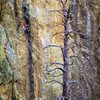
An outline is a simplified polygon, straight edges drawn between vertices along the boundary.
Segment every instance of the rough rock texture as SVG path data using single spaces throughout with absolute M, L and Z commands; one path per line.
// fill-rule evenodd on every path
M 9 1 L 5 3 L 5 1 L 0 1 L 1 5 L 0 3 L 1 6 L 3 2 L 3 4 L 2 12 L 2 15 L 0 15 L 1 19 L 0 32 L 0 85 L 1 83 L 0 89 L 0 93 L 2 99 L 3 97 L 3 100 L 10 100 L 12 95 L 12 84 L 13 78 L 12 80 L 13 74 L 13 70 L 14 72 L 14 88 L 13 92 L 15 92 L 15 95 L 18 100 L 27 100 L 28 98 L 28 74 L 27 55 L 27 46 L 25 34 L 24 34 L 22 26 L 23 21 L 22 19 L 21 2 L 22 1 L 18 0 L 17 3 L 18 7 L 19 19 L 20 25 L 19 32 L 16 31 L 16 25 L 17 27 L 16 18 L 14 15 L 14 8 L 13 1 Z M 45 58 L 42 56 L 43 54 L 41 39 L 40 40 L 38 29 L 41 28 L 41 27 L 38 22 L 38 21 L 35 17 L 31 17 L 32 30 L 32 34 L 33 42 L 32 41 L 33 47 L 33 51 L 31 52 L 34 52 L 32 56 L 33 56 L 33 61 L 35 68 L 35 88 L 35 96 L 38 97 L 40 96 L 40 91 L 39 93 L 40 87 L 40 80 L 39 76 L 43 73 L 39 72 L 42 68 L 43 64 L 43 60 L 41 59 Z M 31 3 L 30 6 L 33 6 Z M 28 2 L 30 2 L 29 0 Z M 30 11 L 31 13 L 31 10 Z
M 76 58 L 77 60 L 75 65 L 77 66 L 72 69 L 73 71 L 71 72 L 76 72 L 73 70 L 77 70 L 77 73 L 80 75 L 76 76 L 78 75 L 74 73 L 72 74 L 73 78 L 78 80 L 79 79 L 82 85 L 85 89 L 86 95 L 88 95 L 89 100 L 99 100 L 100 91 L 99 89 L 97 90 L 97 87 L 99 88 L 100 87 L 99 82 L 100 82 L 99 75 L 99 67 L 100 67 L 99 63 L 100 59 L 99 49 L 99 36 L 100 38 L 99 27 L 100 23 L 99 21 L 100 19 L 98 18 L 100 11 L 100 0 L 95 1 L 85 0 L 75 0 L 79 3 L 76 3 L 77 8 L 76 9 L 76 15 L 77 19 L 76 26 L 73 27 L 73 29 L 77 28 L 76 29 L 80 35 L 75 35 L 74 41 L 75 39 L 76 41 L 76 50 L 74 47 L 74 52 L 75 52 L 74 56 L 78 56 L 73 58 L 75 59 Z M 95 91 L 99 91 L 97 92 Z M 76 52 L 77 51 L 79 52 Z
M 16 20 L 13 0 L 0 0 L 0 55 L 0 100 L 11 100 L 13 94 L 17 99 L 18 100 L 28 100 L 28 57 L 26 38 L 23 29 L 22 5 L 22 0 L 16 0 L 17 2 L 19 18 L 17 19 Z M 62 62 L 62 54 L 60 50 L 61 49 L 54 49 L 56 48 L 48 49 L 45 50 L 42 48 L 50 44 L 62 45 L 63 47 L 63 36 L 62 34 L 54 36 L 52 35 L 58 32 L 63 32 L 64 30 L 63 26 L 57 24 L 61 24 L 63 22 L 62 17 L 62 15 L 57 12 L 53 12 L 50 10 L 58 10 L 62 8 L 61 4 L 55 0 L 26 0 L 29 5 L 29 9 L 31 23 L 32 33 L 32 47 L 32 52 L 34 68 L 35 86 L 34 85 L 35 91 L 35 96 L 38 100 L 41 96 L 47 100 L 52 100 L 57 97 L 61 95 L 61 85 L 57 84 L 54 84 L 49 90 L 44 92 L 48 87 L 45 83 L 45 80 L 51 79 L 51 77 L 48 77 L 46 73 L 45 75 L 43 72 L 45 68 L 46 64 L 43 63 Z M 69 59 L 74 61 L 74 65 L 69 67 L 69 78 L 71 79 L 80 80 L 80 81 L 82 85 L 86 90 L 86 94 L 89 98 L 89 100 L 99 100 L 99 92 L 94 93 L 96 92 L 94 91 L 100 91 L 99 89 L 100 79 L 100 47 L 100 0 L 77 0 L 77 25 L 76 29 L 77 28 L 81 30 L 81 33 L 86 35 L 86 37 L 78 35 L 71 35 L 75 38 L 74 39 L 70 37 L 70 39 L 69 44 L 73 43 L 75 39 L 76 44 L 70 45 L 70 47 L 75 47 L 73 52 L 72 48 L 69 50 L 70 56 L 77 55 L 80 59 L 81 57 L 82 61 L 77 58 Z M 75 95 L 72 90 L 70 93 L 72 98 L 76 95 L 80 93 L 81 90 L 78 91 Z M 15 22 L 19 22 L 19 31 L 16 31 L 16 26 L 17 28 L 18 23 Z M 83 100 L 83 99 L 79 97 L 80 98 L 72 99 L 73 100 Z M 57 80 L 62 81 L 62 75 L 59 79 L 58 77 Z M 69 1 L 66 6 L 67 7 L 69 7 Z M 78 86 L 74 87 L 77 91 L 78 87 Z M 45 61 L 44 59 L 44 54 L 46 59 Z
M 19 29 L 19 33 L 16 29 L 17 25 L 16 21 L 14 6 L 13 1 L 9 0 L 10 1 L 0 1 L 0 5 L 2 5 L 0 9 L 1 10 L 0 17 L 0 24 L 1 22 L 0 29 L 0 58 L 0 65 L 2 65 L 0 71 L 0 84 L 1 84 L 0 88 L 4 89 L 0 91 L 1 97 L 2 99 L 6 100 L 10 100 L 12 96 L 12 91 L 15 92 L 15 95 L 18 100 L 27 100 L 28 98 L 28 80 L 27 61 L 27 47 L 26 38 L 22 28 L 23 23 L 21 7 L 22 1 L 18 0 L 17 2 L 19 18 L 18 17 L 17 22 L 18 20 L 20 25 Z M 41 97 L 42 90 L 41 92 L 42 86 L 42 80 L 41 75 L 43 75 L 42 71 L 40 70 L 43 70 L 43 58 L 44 60 L 43 51 L 43 47 L 44 47 L 50 43 L 51 44 L 50 35 L 51 35 L 60 28 L 63 29 L 62 27 L 56 28 L 53 29 L 54 22 L 55 23 L 60 23 L 61 21 L 61 16 L 58 16 L 59 14 L 60 13 L 49 13 L 50 10 L 59 9 L 60 9 L 61 5 L 56 1 L 50 0 L 52 1 L 40 0 L 27 0 L 27 3 L 29 3 L 30 12 L 31 20 L 32 33 L 33 55 L 32 53 L 33 58 L 33 62 L 35 66 L 34 68 L 35 70 L 35 75 L 34 73 L 35 79 L 35 96 L 38 97 L 36 98 Z M 58 36 L 55 41 L 55 39 L 52 41 L 56 43 L 60 43 L 63 41 L 59 38 L 62 36 Z M 12 88 L 13 75 L 13 71 L 14 73 L 14 85 Z M 46 45 L 46 40 L 47 41 L 49 41 Z M 7 76 L 5 73 L 4 75 L 6 69 Z M 57 15 L 58 17 L 53 17 Z M 6 34 L 5 35 L 5 36 L 2 35 Z M 14 90 L 11 89 L 14 88 Z M 7 77 L 5 78 L 2 77 Z

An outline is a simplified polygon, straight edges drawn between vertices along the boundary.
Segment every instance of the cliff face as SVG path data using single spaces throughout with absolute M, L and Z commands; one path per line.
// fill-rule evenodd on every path
M 22 9 L 21 7 L 22 1 L 18 0 L 20 1 L 17 1 L 17 8 L 19 16 L 18 20 L 15 15 L 14 4 L 14 2 L 12 1 L 7 1 L 9 2 L 4 1 L 0 1 L 0 5 L 2 5 L 0 11 L 1 9 L 0 18 L 0 57 L 0 93 L 1 99 L 6 100 L 10 100 L 12 97 L 12 95 L 15 95 L 18 100 L 27 100 L 28 98 L 28 60 L 27 45 L 26 38 L 24 33 L 22 23 L 23 25 Z M 34 77 L 35 75 L 35 96 L 38 97 L 39 97 L 40 93 L 39 91 L 40 89 L 40 85 L 39 87 L 40 81 L 39 77 L 41 74 L 41 72 L 38 72 L 42 69 L 43 63 L 43 52 L 42 48 L 43 48 L 41 41 L 41 39 L 39 36 L 39 28 L 40 30 L 42 26 L 39 24 L 37 18 L 31 16 L 32 37 L 33 39 L 32 44 L 32 48 L 34 53 L 32 54 L 33 58 L 33 62 L 35 69 Z M 19 21 L 20 28 L 19 26 L 19 32 L 16 30 L 18 22 Z M 32 15 L 33 10 L 31 11 L 30 9 L 30 14 Z M 30 7 L 33 7 L 32 3 L 31 2 Z M 32 1 L 28 1 L 29 3 Z
M 0 89 L 1 99 L 5 100 L 9 100 L 11 99 L 13 94 L 15 95 L 18 100 L 27 100 L 28 98 L 28 57 L 26 37 L 23 31 L 23 21 L 22 8 L 22 1 L 18 0 L 18 1 L 0 1 L 1 8 L 0 9 L 0 45 L 0 68 Z M 29 9 L 31 23 L 32 35 L 32 52 L 34 68 L 35 87 L 35 95 L 36 97 L 40 97 L 41 96 L 41 92 L 40 90 L 42 89 L 41 82 L 42 84 L 41 79 L 42 81 L 41 75 L 45 75 L 42 73 L 43 67 L 43 63 L 44 65 L 43 58 L 44 60 L 43 51 L 43 47 L 44 47 L 50 43 L 50 35 L 60 28 L 61 30 L 63 29 L 59 27 L 59 28 L 53 29 L 53 26 L 55 22 L 59 23 L 61 22 L 61 18 L 57 15 L 59 15 L 59 13 L 52 13 L 48 12 L 51 10 L 58 9 L 62 6 L 57 2 L 52 0 L 53 1 L 39 0 L 27 0 L 27 2 L 29 5 Z M 60 43 L 58 42 L 62 42 L 62 40 L 58 36 L 57 40 L 53 40 L 53 42 Z M 16 16 L 15 11 L 17 10 L 18 16 Z M 54 15 L 56 15 L 59 17 L 54 17 Z M 16 2 L 16 5 L 14 3 Z M 17 8 L 15 6 L 17 5 Z M 18 27 L 19 29 L 17 30 Z
M 80 35 L 75 35 L 74 40 L 76 40 L 76 50 L 74 47 L 74 52 L 77 52 L 73 55 L 76 56 L 76 60 L 75 58 L 72 59 L 75 59 L 77 67 L 72 68 L 73 71 L 72 72 L 73 79 L 77 79 L 80 80 L 81 83 L 85 89 L 87 94 L 89 98 L 89 100 L 99 100 L 100 96 L 99 98 L 100 90 L 98 89 L 99 90 L 95 89 L 98 87 L 99 89 L 99 74 L 96 73 L 100 70 L 98 68 L 100 59 L 99 58 L 100 55 L 96 52 L 98 51 L 99 53 L 99 44 L 98 46 L 99 40 L 99 25 L 100 25 L 98 17 L 100 12 L 100 9 L 99 4 L 100 6 L 99 0 L 96 1 L 84 0 L 83 1 L 79 0 L 78 1 L 76 0 L 76 12 L 74 16 L 75 16 L 76 16 L 76 27 L 74 24 L 73 28 L 75 32 L 76 29 Z M 74 70 L 78 70 L 76 72 L 79 74 L 78 77 Z M 99 92 L 94 92 L 97 91 Z M 75 17 L 73 18 L 74 19 Z
M 24 23 L 22 11 L 22 0 L 13 0 L 15 1 L 10 0 L 6 1 L 7 0 L 0 0 L 0 55 L 0 100 L 11 100 L 13 94 L 17 99 L 18 100 L 28 100 L 28 58 L 27 43 L 27 39 L 25 34 L 23 30 L 23 23 Z M 55 0 L 27 0 L 27 3 L 29 7 L 29 11 L 31 24 L 32 38 L 32 53 L 34 69 L 35 91 L 35 96 L 38 100 L 42 95 L 46 97 L 47 100 L 52 100 L 54 95 L 54 97 L 61 95 L 61 85 L 56 84 L 51 87 L 48 91 L 48 94 L 45 90 L 49 86 L 46 86 L 45 81 L 46 80 L 51 79 L 50 75 L 49 77 L 48 77 L 44 70 L 47 65 L 45 64 L 49 63 L 58 62 L 62 62 L 63 64 L 62 54 L 61 50 L 59 48 L 57 49 L 53 48 L 49 49 L 44 49 L 44 47 L 49 45 L 52 44 L 63 46 L 63 41 L 64 37 L 62 33 L 63 33 L 64 29 L 63 24 L 63 16 L 56 10 L 61 10 L 62 8 L 62 4 Z M 99 86 L 100 78 L 100 63 L 99 65 L 100 57 L 100 44 L 100 28 L 99 30 L 100 24 L 100 0 L 89 1 L 83 0 L 74 0 L 72 1 L 77 1 L 75 6 L 77 7 L 73 9 L 73 13 L 76 8 L 76 27 L 74 23 L 74 25 L 70 26 L 70 28 L 76 31 L 78 29 L 82 35 L 78 35 L 73 32 L 71 34 L 71 38 L 69 35 L 69 44 L 74 44 L 69 47 L 73 46 L 75 50 L 69 49 L 69 56 L 77 56 L 82 59 L 81 60 L 77 58 L 71 58 L 70 61 L 74 61 L 74 65 L 69 67 L 69 75 L 70 79 L 74 79 L 80 81 L 82 85 L 86 90 L 87 96 L 88 94 L 89 100 L 98 100 L 99 96 L 99 93 L 94 93 Z M 71 6 L 71 1 L 68 0 L 66 7 L 69 8 L 69 3 Z M 59 79 L 58 77 L 57 80 L 62 81 L 62 75 Z M 59 33 L 59 35 L 53 35 L 57 33 Z M 17 17 L 16 14 L 16 9 L 17 11 Z M 72 95 L 72 99 L 73 97 L 75 95 Z M 76 100 L 78 100 L 77 97 Z M 75 42 L 76 44 L 73 43 Z M 59 73 L 61 72 L 56 72 Z

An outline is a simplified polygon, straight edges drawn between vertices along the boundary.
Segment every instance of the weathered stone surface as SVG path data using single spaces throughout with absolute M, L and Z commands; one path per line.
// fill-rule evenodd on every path
M 17 100 L 28 100 L 28 56 L 27 47 L 26 36 L 23 31 L 23 21 L 24 23 L 22 16 L 22 0 L 17 0 L 19 17 L 20 26 L 19 28 L 19 32 L 16 31 L 16 19 L 14 14 L 14 10 L 13 1 L 9 0 L 6 3 L 5 0 L 0 0 L 0 4 L 3 8 L 0 7 L 0 40 L 0 85 L 0 96 L 0 100 L 9 100 L 11 99 L 12 85 L 12 73 L 14 70 L 14 82 L 14 88 Z M 48 93 L 44 92 L 45 88 L 48 87 L 45 83 L 46 78 L 47 79 L 51 79 L 47 75 L 43 73 L 45 65 L 47 65 L 43 63 L 50 63 L 58 61 L 63 63 L 62 54 L 60 49 L 55 49 L 55 48 L 44 50 L 43 47 L 44 47 L 51 44 L 62 45 L 63 47 L 63 34 L 57 35 L 53 37 L 52 37 L 55 33 L 64 31 L 64 26 L 60 25 L 56 27 L 54 26 L 60 24 L 63 22 L 62 17 L 63 19 L 62 15 L 57 12 L 53 12 L 50 10 L 57 10 L 62 9 L 61 5 L 58 1 L 54 0 L 26 0 L 29 5 L 30 11 L 29 9 L 31 23 L 32 35 L 32 44 L 33 50 L 32 52 L 34 68 L 35 71 L 34 75 L 35 79 L 35 95 L 37 99 L 43 95 L 45 99 L 47 94 L 47 100 L 52 100 L 54 95 L 55 96 L 54 98 L 61 94 L 61 86 L 57 84 L 58 85 L 53 85 L 53 86 L 49 91 Z M 87 36 L 81 36 L 77 35 L 74 37 L 76 42 L 77 42 L 78 46 L 77 47 L 74 43 L 73 45 L 74 39 L 70 38 L 69 44 L 72 44 L 70 47 L 75 47 L 73 53 L 73 49 L 69 49 L 69 52 L 70 56 L 76 55 L 81 58 L 84 64 L 84 67 L 82 64 L 80 60 L 76 58 L 70 59 L 73 60 L 75 64 L 68 69 L 70 70 L 69 75 L 70 79 L 73 79 L 80 80 L 81 84 L 86 88 L 87 93 L 91 99 L 89 100 L 92 100 L 92 95 L 94 91 L 95 93 L 96 88 L 92 88 L 93 86 L 98 87 L 99 87 L 97 83 L 100 83 L 100 63 L 99 65 L 100 59 L 100 34 L 100 0 L 78 0 L 78 4 L 77 5 L 78 9 L 77 14 L 77 28 L 81 30 L 81 33 L 85 34 Z M 44 59 L 44 55 L 46 55 L 46 62 Z M 60 82 L 62 77 L 58 78 L 57 78 Z M 67 7 L 69 7 L 69 1 L 66 6 Z M 96 95 L 100 93 L 93 95 L 96 99 Z M 99 81 L 95 84 L 96 79 Z M 73 36 L 73 32 L 71 35 Z M 88 6 L 85 5 L 88 4 Z M 97 19 L 98 16 L 98 21 Z M 85 26 L 87 25 L 88 27 Z

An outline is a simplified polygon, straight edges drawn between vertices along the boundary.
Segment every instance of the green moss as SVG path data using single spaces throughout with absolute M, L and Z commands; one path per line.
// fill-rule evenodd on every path
M 0 99 L 1 100 L 3 100 L 1 96 Z
M 0 31 L 0 61 L 2 58 L 2 35 Z
M 1 96 L 0 95 L 0 100 L 4 100 L 5 99 Z
M 1 62 L 4 57 L 4 47 L 3 36 L 1 35 L 5 34 L 4 31 L 3 27 L 2 26 L 1 24 L 0 27 L 0 60 Z
M 0 83 L 4 83 L 4 84 L 8 82 L 11 76 L 11 69 L 6 59 L 5 58 L 4 45 L 3 36 L 1 35 L 5 34 L 4 30 L 1 24 L 0 26 Z
M 11 79 L 12 72 L 10 67 L 6 59 L 3 59 L 0 63 L 0 83 L 1 81 L 4 85 L 5 84 L 10 81 L 8 80 L 12 80 Z
M 2 44 L 2 35 L 0 31 L 0 47 Z

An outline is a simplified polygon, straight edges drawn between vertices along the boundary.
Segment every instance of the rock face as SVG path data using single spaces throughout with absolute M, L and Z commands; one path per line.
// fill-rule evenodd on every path
M 22 0 L 1 0 L 0 3 L 0 58 L 0 100 L 12 100 L 12 95 L 15 96 L 16 100 L 28 100 L 29 96 L 28 95 L 28 55 L 26 37 L 23 30 L 23 24 L 24 22 L 22 12 Z M 69 0 L 65 7 L 69 8 L 69 4 L 73 1 L 73 2 L 77 1 L 76 5 L 73 9 L 74 12 L 75 8 L 77 14 L 72 16 L 76 16 L 76 27 L 75 24 L 69 27 L 74 30 L 79 29 L 81 35 L 73 35 L 73 33 L 71 33 L 73 37 L 73 38 L 69 37 L 70 39 L 69 44 L 73 43 L 74 39 L 77 44 L 71 46 L 75 46 L 74 50 L 71 49 L 69 50 L 70 56 L 77 56 L 83 60 L 79 60 L 78 58 L 73 58 L 69 60 L 71 61 L 73 60 L 75 64 L 69 68 L 69 75 L 70 79 L 74 79 L 80 81 L 82 85 L 86 90 L 86 95 L 88 96 L 89 100 L 99 100 L 99 92 L 95 93 L 95 91 L 100 91 L 100 90 L 95 90 L 99 87 L 100 79 L 100 63 L 99 65 L 100 57 L 100 4 L 100 0 L 73 0 Z M 35 91 L 35 97 L 39 100 L 39 96 L 41 99 L 42 97 L 47 100 L 53 100 L 56 96 L 61 95 L 61 86 L 57 85 L 52 86 L 49 91 L 50 92 L 44 94 L 44 92 L 43 92 L 46 88 L 45 80 L 49 79 L 48 78 L 46 73 L 45 75 L 43 72 L 46 65 L 45 63 L 50 63 L 58 61 L 59 62 L 63 62 L 61 55 L 62 55 L 60 49 L 54 49 L 56 48 L 48 49 L 44 50 L 43 48 L 48 45 L 53 44 L 58 45 L 62 45 L 63 47 L 63 38 L 64 40 L 63 34 L 52 36 L 56 33 L 63 33 L 64 29 L 63 24 L 62 26 L 63 20 L 63 16 L 57 12 L 52 11 L 55 10 L 60 10 L 62 9 L 62 5 L 56 0 L 27 0 L 27 4 L 29 5 L 29 9 L 31 25 L 32 37 L 32 53 L 34 69 Z M 18 16 L 17 17 L 15 12 L 17 8 L 17 14 Z M 14 1 L 15 2 L 16 2 L 17 7 L 16 9 Z M 80 98 L 76 98 L 75 100 L 81 100 Z M 73 93 L 74 92 L 72 91 L 69 93 Z M 72 96 L 73 99 L 74 95 L 74 93 Z M 60 80 L 61 81 L 62 80 L 58 78 L 58 80 Z M 75 17 L 71 18 L 74 19 Z
M 18 20 L 16 21 L 15 10 L 14 9 L 13 1 L 8 1 L 7 3 L 6 1 L 0 1 L 0 5 L 2 5 L 1 9 L 0 10 L 3 11 L 0 13 L 0 96 L 1 96 L 1 99 L 0 100 L 3 99 L 3 100 L 10 100 L 12 97 L 13 94 L 18 100 L 28 100 L 28 56 L 27 56 L 27 42 L 26 42 L 26 38 L 24 32 L 23 31 L 22 9 L 21 7 L 22 1 L 19 0 L 19 1 L 16 2 L 17 3 L 17 10 L 18 10 L 19 17 Z M 30 13 L 32 16 L 31 16 L 31 21 L 32 23 L 32 38 L 33 38 L 32 42 L 33 51 L 32 52 L 35 52 L 32 55 L 33 56 L 33 62 L 35 67 L 34 69 L 35 70 L 34 76 L 35 76 L 35 96 L 36 96 L 36 98 L 40 96 L 40 84 L 42 83 L 40 81 L 39 76 L 42 75 L 41 71 L 43 66 L 43 50 L 42 49 L 43 47 L 41 42 L 41 38 L 39 37 L 39 29 L 43 26 L 39 25 L 37 18 L 34 17 L 32 14 L 34 13 L 35 16 L 34 10 L 33 9 L 31 14 L 31 7 L 33 7 L 33 4 L 29 0 L 28 3 L 30 3 Z M 16 22 L 19 21 L 20 27 L 19 27 L 19 31 L 16 30 L 17 24 Z
M 100 55 L 97 56 L 96 50 L 99 51 L 99 44 L 98 46 L 99 41 L 98 41 L 100 36 L 99 33 L 99 25 L 100 25 L 98 17 L 100 12 L 100 6 L 99 8 L 100 2 L 99 4 L 100 0 L 96 1 L 82 0 L 84 1 L 78 0 L 73 0 L 79 3 L 76 3 L 77 9 L 76 7 L 76 12 L 74 16 L 77 18 L 76 21 L 76 26 L 74 25 L 73 27 L 74 31 L 76 27 L 76 30 L 80 30 L 77 32 L 81 35 L 75 35 L 75 38 L 77 38 L 76 43 L 76 49 L 74 49 L 74 53 L 75 51 L 79 51 L 74 54 L 75 57 L 75 55 L 77 56 L 77 60 L 75 65 L 77 65 L 77 67 L 72 69 L 73 71 L 71 72 L 74 72 L 74 70 L 78 70 L 76 71 L 80 74 L 78 76 L 77 78 L 77 74 L 74 73 L 72 75 L 74 79 L 78 79 L 79 76 L 79 79 L 81 83 L 85 89 L 87 94 L 89 98 L 89 100 L 99 100 L 100 91 L 98 90 L 97 94 L 95 88 L 96 85 L 99 89 L 99 74 L 96 73 L 99 71 L 98 66 L 99 65 L 98 61 L 100 61 L 100 59 L 98 58 Z M 73 17 L 73 18 L 74 19 L 75 17 Z
M 14 0 L 16 1 L 7 1 L 9 2 L 4 1 L 0 1 L 0 3 L 2 6 L 0 9 L 1 10 L 0 17 L 1 26 L 0 29 L 0 37 L 1 37 L 0 41 L 2 45 L 0 47 L 1 48 L 0 50 L 1 56 L 0 54 L 1 59 L 1 63 L 0 64 L 7 64 L 0 67 L 4 68 L 4 70 L 8 71 L 6 76 L 3 76 L 5 72 L 1 73 L 1 77 L 0 82 L 2 85 L 1 87 L 5 87 L 7 86 L 10 88 L 4 91 L 7 93 L 3 93 L 1 90 L 1 97 L 2 95 L 4 96 L 0 98 L 6 97 L 6 99 L 10 99 L 12 96 L 12 92 L 15 92 L 16 95 L 15 95 L 17 99 L 21 100 L 27 100 L 28 98 L 28 67 L 27 69 L 28 64 L 26 63 L 28 63 L 27 58 L 28 60 L 27 53 L 27 44 L 25 35 L 23 31 L 23 24 L 22 9 L 21 7 L 22 1 L 18 0 L 19 1 Z M 63 27 L 60 26 L 56 28 L 53 28 L 55 24 L 53 23 L 57 23 L 57 24 L 61 22 L 61 16 L 59 16 L 59 13 L 50 13 L 50 10 L 59 9 L 61 8 L 61 5 L 56 1 L 50 0 L 52 1 L 40 0 L 27 0 L 27 2 L 29 5 L 29 9 L 31 23 L 32 33 L 32 43 L 33 55 L 32 53 L 35 72 L 34 74 L 35 80 L 35 94 L 36 98 L 41 97 L 41 88 L 42 90 L 41 82 L 42 80 L 41 75 L 43 75 L 42 71 L 44 62 L 43 61 L 44 57 L 43 54 L 43 50 L 42 48 L 49 44 L 53 41 L 53 43 L 62 43 L 63 40 L 60 40 L 64 37 L 63 36 L 59 36 L 51 41 L 50 38 L 52 34 L 53 34 L 60 28 L 61 31 L 63 31 Z M 16 8 L 18 15 L 16 19 L 15 12 Z M 7 80 L 6 78 L 3 79 L 8 82 L 4 83 L 2 79 L 7 76 Z M 19 23 L 19 31 L 16 30 L 18 25 Z M 14 85 L 12 88 L 12 81 L 14 81 Z M 14 7 L 15 6 L 15 2 L 16 2 L 17 8 Z M 14 80 L 12 79 L 13 77 L 13 71 L 14 73 Z M 56 19 L 56 15 L 58 16 Z M 3 68 L 2 70 L 0 72 L 2 72 Z M 14 88 L 14 90 L 11 89 Z

